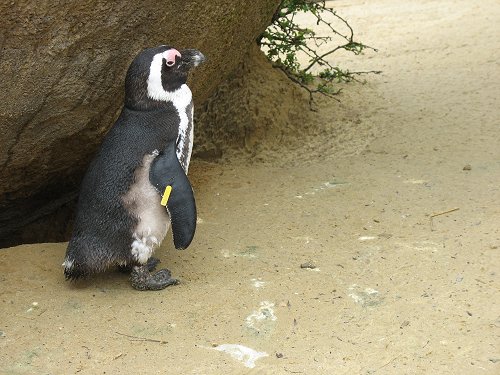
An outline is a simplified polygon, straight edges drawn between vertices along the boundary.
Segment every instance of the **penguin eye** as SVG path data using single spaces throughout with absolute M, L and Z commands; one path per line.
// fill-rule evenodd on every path
M 162 58 L 162 65 L 164 65 L 166 67 L 170 68 L 174 67 L 174 66 L 176 62 L 175 60 L 167 60 L 166 58 Z

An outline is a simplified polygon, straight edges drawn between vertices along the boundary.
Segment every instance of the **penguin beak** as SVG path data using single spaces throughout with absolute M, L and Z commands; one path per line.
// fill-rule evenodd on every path
M 181 51 L 180 50 L 181 58 L 181 64 L 180 68 L 184 68 L 186 71 L 197 66 L 202 63 L 206 60 L 205 56 L 199 51 L 195 49 L 186 49 Z

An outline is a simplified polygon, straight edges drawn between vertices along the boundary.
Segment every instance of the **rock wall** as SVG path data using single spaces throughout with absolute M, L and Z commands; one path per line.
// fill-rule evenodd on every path
M 196 119 L 197 129 L 194 152 L 196 157 L 207 159 L 230 158 L 236 155 L 240 155 L 246 158 L 271 160 L 283 150 L 284 142 L 289 150 L 304 144 L 305 135 L 315 130 L 311 117 L 311 104 L 308 92 L 292 82 L 282 71 L 272 66 L 264 54 L 257 46 L 253 45 L 249 50 L 242 63 L 233 73 L 230 78 L 221 84 L 205 104 L 205 108 L 199 112 Z M 280 159 L 287 159 L 280 155 Z
M 146 47 L 167 44 L 179 48 L 198 48 L 207 56 L 208 62 L 196 72 L 191 85 L 198 107 L 202 104 L 220 83 L 228 77 L 240 63 L 257 36 L 267 27 L 280 0 L 153 1 L 132 1 L 106 2 L 93 0 L 71 1 L 43 0 L 20 0 L 0 4 L 2 19 L 0 26 L 0 69 L 2 76 L 0 85 L 0 247 L 22 242 L 62 240 L 68 233 L 67 222 L 71 214 L 57 214 L 49 234 L 40 235 L 40 220 L 74 202 L 82 174 L 105 133 L 114 121 L 122 104 L 124 75 L 130 62 L 137 52 Z

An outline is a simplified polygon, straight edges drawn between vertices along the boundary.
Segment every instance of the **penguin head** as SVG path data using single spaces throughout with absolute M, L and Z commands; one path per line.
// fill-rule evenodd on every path
M 196 49 L 187 49 L 179 51 L 172 47 L 166 46 L 158 46 L 160 47 L 146 49 L 139 53 L 132 62 L 128 70 L 125 83 L 125 105 L 130 108 L 137 109 L 145 109 L 158 106 L 162 102 L 168 101 L 176 91 L 186 84 L 189 71 L 201 63 L 205 61 L 204 55 Z

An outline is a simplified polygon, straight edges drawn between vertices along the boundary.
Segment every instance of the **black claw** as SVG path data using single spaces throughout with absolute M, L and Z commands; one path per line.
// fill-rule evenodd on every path
M 131 274 L 131 282 L 133 287 L 138 290 L 160 290 L 172 285 L 176 285 L 179 284 L 179 280 L 171 278 L 171 272 L 167 269 L 163 269 L 153 274 L 150 273 L 148 269 L 148 265 L 143 266 L 134 267 Z

